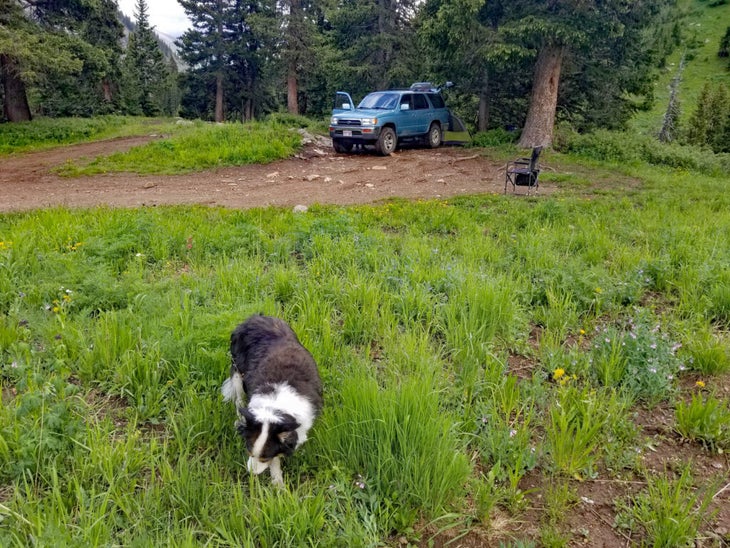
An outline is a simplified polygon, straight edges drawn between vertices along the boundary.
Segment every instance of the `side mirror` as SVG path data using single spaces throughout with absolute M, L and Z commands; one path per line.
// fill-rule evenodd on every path
M 342 105 L 342 109 L 345 110 L 349 110 L 351 109 L 351 105 L 348 103 L 343 103 Z
M 405 111 L 410 110 L 410 105 L 407 103 L 405 103 L 400 105 L 400 109 L 401 111 Z
M 454 86 L 454 83 L 450 81 L 447 81 L 444 86 L 446 89 L 450 88 Z

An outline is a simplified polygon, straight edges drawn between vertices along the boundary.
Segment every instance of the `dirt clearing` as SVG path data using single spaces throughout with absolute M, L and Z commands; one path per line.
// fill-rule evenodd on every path
M 504 167 L 485 158 L 473 149 L 445 146 L 437 149 L 405 148 L 388 157 L 377 156 L 371 151 L 337 154 L 322 141 L 307 144 L 296 157 L 268 164 L 225 168 L 181 175 L 142 175 L 119 173 L 69 178 L 57 176 L 52 170 L 70 160 L 81 162 L 144 144 L 156 136 L 123 138 L 61 147 L 48 150 L 0 158 L 0 212 L 6 212 L 58 206 L 74 208 L 95 206 L 132 207 L 185 204 L 199 204 L 237 208 L 248 208 L 269 205 L 291 207 L 296 205 L 329 204 L 345 205 L 370 203 L 394 197 L 417 199 L 447 198 L 455 195 L 504 192 Z M 539 192 L 548 193 L 542 186 Z

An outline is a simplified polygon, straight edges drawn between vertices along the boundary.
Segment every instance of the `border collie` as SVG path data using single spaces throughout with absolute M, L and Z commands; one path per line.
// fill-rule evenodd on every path
M 322 407 L 322 386 L 316 364 L 310 353 L 302 346 L 293 330 L 282 319 L 261 315 L 254 315 L 236 327 L 231 336 L 231 348 L 232 364 L 230 376 L 224 383 L 221 390 L 225 401 L 231 401 L 236 404 L 239 418 L 236 422 L 236 429 L 245 442 L 249 456 L 247 467 L 249 472 L 260 474 L 269 467 L 273 484 L 283 487 L 283 478 L 281 470 L 281 457 L 290 455 L 306 441 L 308 432 Z M 244 393 L 248 401 L 244 407 Z

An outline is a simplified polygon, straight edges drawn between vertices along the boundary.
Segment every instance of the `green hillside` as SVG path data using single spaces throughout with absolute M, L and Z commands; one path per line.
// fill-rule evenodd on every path
M 721 39 L 730 23 L 730 2 L 721 5 L 711 6 L 718 0 L 679 0 L 685 14 L 682 21 L 682 43 L 669 57 L 656 84 L 656 102 L 651 110 L 638 113 L 633 122 L 634 128 L 643 133 L 658 134 L 668 102 L 671 81 L 677 72 L 682 56 L 686 54 L 680 89 L 681 120 L 685 122 L 694 110 L 697 98 L 705 82 L 723 82 L 730 87 L 730 70 L 728 70 L 728 59 L 718 57 L 717 53 Z

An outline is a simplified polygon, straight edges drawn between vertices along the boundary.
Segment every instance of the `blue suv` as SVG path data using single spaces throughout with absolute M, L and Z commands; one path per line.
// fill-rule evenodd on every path
M 438 90 L 429 83 L 415 83 L 409 89 L 380 91 L 368 94 L 356 108 L 349 94 L 345 92 L 337 92 L 335 107 L 332 112 L 329 129 L 335 151 L 339 153 L 350 152 L 355 145 L 367 145 L 374 146 L 379 155 L 390 155 L 402 140 L 424 140 L 429 147 L 436 148 L 441 145 L 444 133 L 450 126 L 450 113 Z

